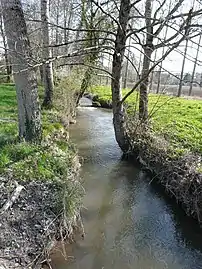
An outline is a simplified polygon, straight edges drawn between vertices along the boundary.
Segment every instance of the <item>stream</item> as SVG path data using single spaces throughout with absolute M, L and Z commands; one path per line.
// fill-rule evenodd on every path
M 90 107 L 89 99 L 83 99 L 78 112 L 77 124 L 71 127 L 71 136 L 73 141 L 77 146 L 80 154 L 84 160 L 81 175 L 86 193 L 84 199 L 83 219 L 86 235 L 84 240 L 79 240 L 75 243 L 67 246 L 68 261 L 64 259 L 61 249 L 56 250 L 52 257 L 52 269 L 155 269 L 162 269 L 166 268 L 175 269 L 202 269 L 202 231 L 195 222 L 185 216 L 184 212 L 170 200 L 156 184 L 152 183 L 150 178 L 136 165 L 121 159 L 122 154 L 115 141 L 112 123 L 112 113 L 108 110 Z

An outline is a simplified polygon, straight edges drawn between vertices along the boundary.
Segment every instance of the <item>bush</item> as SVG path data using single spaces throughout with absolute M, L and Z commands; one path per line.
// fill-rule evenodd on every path
M 79 92 L 82 79 L 82 73 L 80 69 L 74 68 L 76 69 L 73 69 L 70 75 L 65 77 L 62 77 L 59 81 L 55 89 L 54 104 L 56 108 L 62 116 L 63 123 L 65 123 L 75 117 L 76 101 L 77 97 L 77 93 Z

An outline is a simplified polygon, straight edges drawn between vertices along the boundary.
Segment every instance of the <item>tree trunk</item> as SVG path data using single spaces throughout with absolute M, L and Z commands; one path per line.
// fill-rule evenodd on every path
M 93 8 L 92 1 L 88 1 L 86 4 L 84 0 L 83 2 L 82 13 L 83 20 L 81 21 L 85 24 L 85 29 L 88 30 L 86 34 L 86 38 L 87 40 L 85 46 L 87 48 L 91 48 L 99 45 L 99 36 L 98 36 L 92 31 L 91 30 L 95 28 L 95 13 L 93 12 Z M 77 104 L 78 105 L 80 99 L 88 88 L 90 84 L 93 72 L 93 68 L 92 67 L 88 67 L 84 75 L 84 77 L 82 81 L 80 91 L 78 95 Z M 88 55 L 84 58 L 84 63 L 86 63 L 91 66 L 94 66 L 97 59 L 98 59 L 99 54 L 99 50 L 98 48 L 95 52 L 93 51 Z M 90 15 L 87 21 L 86 17 L 88 13 L 87 10 L 90 9 Z M 84 5 L 87 4 L 87 7 Z
M 194 64 L 192 75 L 190 86 L 189 92 L 189 96 L 193 95 L 192 94 L 193 83 L 196 69 L 196 65 L 197 65 L 198 58 L 200 47 L 202 35 L 200 35 L 199 38 L 197 49 L 196 55 L 195 59 Z
M 151 73 L 150 82 L 149 91 L 151 92 L 153 89 L 153 83 L 155 70 L 154 69 Z M 156 61 L 157 53 L 157 49 L 155 52 L 154 59 L 154 64 Z
M 184 54 L 182 65 L 180 80 L 180 82 L 178 90 L 177 97 L 180 97 L 182 93 L 182 87 L 184 72 L 185 63 L 187 54 L 188 44 L 188 39 L 186 39 L 186 42 Z
M 82 81 L 80 90 L 77 97 L 76 104 L 77 106 L 79 103 L 79 101 L 82 97 L 85 92 L 87 92 L 89 85 L 90 85 L 93 71 L 93 68 L 89 67 L 88 67 L 84 75 L 84 77 Z
M 27 30 L 23 12 L 22 7 L 20 0 L 1 0 L 2 5 L 3 15 L 5 26 L 5 32 L 7 37 L 9 50 L 13 67 L 14 77 L 16 87 L 18 107 L 19 127 L 19 135 L 21 139 L 25 139 L 27 141 L 37 142 L 41 140 L 41 119 L 37 85 L 37 81 L 36 77 L 35 70 L 29 67 L 32 63 L 30 59 L 32 58 L 29 40 L 28 39 Z
M 40 78 L 40 82 L 42 86 L 44 83 L 44 79 L 43 66 L 40 66 L 39 68 Z
M 8 47 L 5 33 L 4 26 L 3 18 L 1 15 L 1 25 L 0 23 L 1 32 L 4 48 L 4 53 L 6 68 L 7 79 L 7 83 L 10 83 L 11 79 L 12 69 L 9 59 L 8 51 Z
M 73 4 L 69 2 L 68 5 L 68 7 L 66 2 L 65 0 L 64 9 L 64 28 L 70 28 L 72 22 L 73 8 Z M 69 40 L 69 30 L 65 29 L 64 30 L 64 43 L 67 43 Z M 68 47 L 69 46 L 65 45 L 65 53 L 69 52 L 68 51 Z M 67 13 L 68 11 L 68 15 L 67 17 Z M 68 21 L 67 19 L 68 16 Z
M 127 54 L 126 65 L 124 77 L 124 81 L 123 88 L 127 88 L 127 84 L 128 74 L 129 62 L 130 52 L 131 38 L 130 36 L 129 40 L 128 53 Z
M 137 82 L 140 78 L 141 69 L 142 61 L 142 55 L 143 53 L 141 49 L 140 55 L 138 67 L 138 72 L 136 76 L 136 80 Z
M 60 14 L 59 16 L 60 8 L 60 0 L 57 0 L 56 9 L 56 25 L 59 25 L 59 20 Z M 59 29 L 60 28 L 56 27 L 55 32 L 55 44 L 58 45 L 59 43 Z M 59 51 L 59 49 L 60 48 L 56 47 L 52 49 L 52 55 L 57 56 Z M 50 7 L 50 2 L 49 5 Z
M 157 86 L 156 93 L 158 94 L 160 92 L 161 80 L 162 69 L 163 61 L 161 61 L 158 73 L 158 77 Z M 167 26 L 164 39 L 165 41 L 167 37 L 168 27 Z M 162 52 L 162 58 L 165 52 L 165 47 L 164 45 Z
M 112 91 L 113 113 L 113 121 L 115 132 L 116 141 L 124 153 L 125 153 L 129 150 L 130 146 L 127 134 L 125 123 L 125 114 L 123 105 L 121 102 L 122 97 L 121 90 L 122 81 L 121 77 L 122 73 L 122 68 L 126 42 L 126 34 L 127 26 L 129 18 L 130 10 L 130 0 L 122 0 L 120 5 L 119 18 L 119 25 L 117 31 L 115 43 L 115 47 L 113 56 L 112 69 L 112 80 L 111 85 Z
M 111 60 L 111 56 L 109 53 L 108 58 L 108 70 L 110 73 L 110 66 Z M 106 80 L 106 84 L 108 87 L 109 83 L 109 75 L 107 75 Z
M 140 84 L 140 90 L 139 109 L 139 119 L 144 122 L 146 122 L 148 118 L 148 90 L 147 90 L 149 83 L 149 76 L 147 75 L 149 70 L 151 61 L 151 57 L 153 50 L 153 29 L 151 24 L 152 4 L 152 0 L 146 0 L 145 9 L 145 17 L 147 30 L 146 37 L 146 43 L 144 46 L 144 55 L 142 72 L 141 77 L 143 78 L 145 77 L 144 81 Z
M 43 56 L 43 60 L 48 60 L 52 55 L 51 50 L 48 46 L 50 45 L 49 28 L 49 23 L 48 25 L 49 19 L 49 0 L 41 0 L 41 14 L 42 28 Z M 50 63 L 46 63 L 43 65 L 44 81 L 45 94 L 43 104 L 42 106 L 46 108 L 51 108 L 53 104 L 53 91 L 54 87 L 53 80 L 53 75 L 52 62 L 48 62 Z

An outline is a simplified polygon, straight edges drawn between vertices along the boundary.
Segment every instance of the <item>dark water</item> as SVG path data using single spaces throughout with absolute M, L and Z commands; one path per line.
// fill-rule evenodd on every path
M 195 223 L 185 216 L 183 212 L 178 208 L 155 187 L 149 183 L 150 179 L 137 167 L 131 164 L 121 160 L 121 153 L 115 142 L 112 124 L 112 117 L 111 112 L 104 110 L 88 107 L 80 107 L 78 114 L 78 121 L 76 125 L 72 127 L 72 138 L 79 148 L 80 154 L 84 159 L 82 174 L 86 191 L 83 214 L 86 236 L 84 240 L 80 240 L 76 243 L 67 247 L 67 251 L 69 255 L 69 261 L 65 261 L 59 249 L 53 256 L 53 269 L 161 269 L 167 268 L 174 269 L 197 269 L 202 268 L 202 232 Z

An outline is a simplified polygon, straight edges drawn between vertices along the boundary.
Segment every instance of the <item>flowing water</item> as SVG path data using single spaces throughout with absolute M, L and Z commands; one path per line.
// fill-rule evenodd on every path
M 78 111 L 78 120 L 77 124 L 73 126 L 71 132 L 73 141 L 77 144 L 80 154 L 84 159 L 84 164 L 82 170 L 82 176 L 86 193 L 84 200 L 84 205 L 83 216 L 86 235 L 85 240 L 79 240 L 74 244 L 67 246 L 67 251 L 69 255 L 68 262 L 63 257 L 60 250 L 56 250 L 52 258 L 53 260 L 52 265 L 53 269 L 162 269 L 166 268 L 175 269 L 197 269 L 202 268 L 202 232 L 193 220 L 191 220 L 165 196 L 159 188 L 150 183 L 151 179 L 135 165 L 121 160 L 121 153 L 115 141 L 112 123 L 112 115 L 110 111 L 88 107 L 80 107 Z

